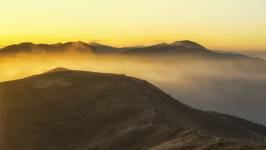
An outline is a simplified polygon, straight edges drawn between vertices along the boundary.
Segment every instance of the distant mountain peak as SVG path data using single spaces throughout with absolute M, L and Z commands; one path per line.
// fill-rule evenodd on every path
M 172 44 L 172 45 L 186 47 L 184 48 L 197 49 L 207 49 L 205 47 L 193 41 L 188 40 L 185 40 L 181 41 L 177 41 L 173 43 Z
M 53 69 L 52 69 L 45 72 L 46 73 L 53 73 L 58 72 L 69 71 L 71 70 L 63 67 L 58 67 Z
M 29 48 L 34 46 L 35 44 L 31 42 L 22 42 L 24 43 L 15 44 L 4 47 L 1 49 L 10 49 L 8 48 L 12 49 L 17 48 L 23 49 L 21 48 Z

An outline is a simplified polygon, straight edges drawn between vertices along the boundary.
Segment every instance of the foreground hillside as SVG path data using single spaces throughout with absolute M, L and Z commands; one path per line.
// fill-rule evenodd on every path
M 19 80 L 0 83 L 0 149 L 7 150 L 77 150 L 100 149 L 159 149 L 188 149 L 203 150 L 213 149 L 217 150 L 221 149 L 266 149 L 266 127 L 262 126 L 234 117 L 220 114 L 213 112 L 207 112 L 194 109 L 177 101 L 154 86 L 145 81 L 121 75 L 95 73 L 89 72 L 60 69 L 56 69 L 43 74 L 34 76 Z

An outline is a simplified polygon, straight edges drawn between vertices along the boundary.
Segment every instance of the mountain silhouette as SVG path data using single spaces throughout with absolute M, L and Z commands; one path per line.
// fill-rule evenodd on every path
M 199 44 L 193 41 L 187 40 L 183 40 L 185 41 L 177 41 L 172 44 L 178 46 L 179 46 L 187 48 L 196 49 L 206 49 L 206 48 Z
M 80 42 L 72 42 L 52 44 L 35 44 L 28 42 L 22 43 L 15 45 L 11 45 L 0 49 L 0 56 L 11 54 L 26 53 L 34 53 L 45 52 L 49 53 L 70 51 L 97 54 L 111 54 L 136 56 L 155 57 L 153 56 L 165 57 L 165 56 L 169 57 L 188 56 L 205 57 L 215 59 L 245 59 L 258 60 L 258 58 L 255 58 L 244 55 L 239 55 L 235 53 L 221 53 L 214 51 L 209 50 L 203 46 L 195 42 L 188 40 L 182 41 L 177 41 L 170 44 L 164 43 L 157 44 L 149 46 L 127 47 L 123 47 L 119 48 L 101 44 L 97 43 L 87 43 L 79 41 Z
M 70 50 L 74 50 L 80 52 L 92 52 L 92 51 L 87 43 L 81 42 L 69 42 L 65 43 L 49 44 L 35 44 L 28 42 L 19 44 L 15 45 L 12 45 L 5 47 L 0 50 L 0 55 L 7 54 L 27 53 L 31 53 L 46 52 L 52 53 L 57 52 L 64 52 Z
M 154 149 L 158 150 L 173 149 L 202 149 L 207 150 L 211 149 L 220 150 L 229 149 L 233 150 L 242 149 L 266 149 L 266 127 L 235 117 L 207 111 L 197 110 L 178 101 L 146 81 L 121 74 L 121 75 L 69 70 L 64 68 L 57 68 L 47 72 L 22 79 L 0 83 L 0 121 L 0 149 L 7 150 L 75 150 L 102 149 L 135 149 L 139 150 Z
M 216 55 L 216 53 L 211 51 L 196 43 L 191 41 L 177 41 L 171 44 L 163 43 L 150 46 L 143 47 L 137 48 L 132 48 L 124 52 L 126 54 L 136 55 L 153 56 L 157 55 L 158 56 L 169 56 L 167 55 L 174 56 L 188 55 L 209 56 Z

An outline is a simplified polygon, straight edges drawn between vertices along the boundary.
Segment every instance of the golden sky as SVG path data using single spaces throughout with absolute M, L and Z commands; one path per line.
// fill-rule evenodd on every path
M 0 0 L 0 46 L 23 42 L 46 43 L 51 43 L 72 41 L 97 42 L 114 45 L 115 46 L 144 45 L 162 42 L 172 42 L 178 40 L 189 39 L 200 43 L 211 49 L 240 50 L 266 50 L 266 0 Z

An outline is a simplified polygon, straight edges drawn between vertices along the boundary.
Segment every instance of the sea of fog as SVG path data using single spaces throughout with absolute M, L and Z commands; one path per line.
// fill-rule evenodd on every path
M 0 82 L 26 77 L 32 75 L 39 74 L 51 69 L 58 67 L 63 67 L 78 70 L 84 70 L 96 72 L 113 73 L 123 74 L 140 78 L 148 81 L 156 85 L 180 101 L 195 108 L 223 113 L 233 115 L 259 123 L 266 125 L 266 90 L 266 72 L 265 67 L 250 63 L 226 61 L 204 60 L 196 60 L 188 58 L 176 59 L 160 59 L 140 57 L 103 55 L 99 56 L 82 54 L 80 53 L 67 52 L 50 55 L 51 54 L 20 54 L 1 57 L 0 70 Z

